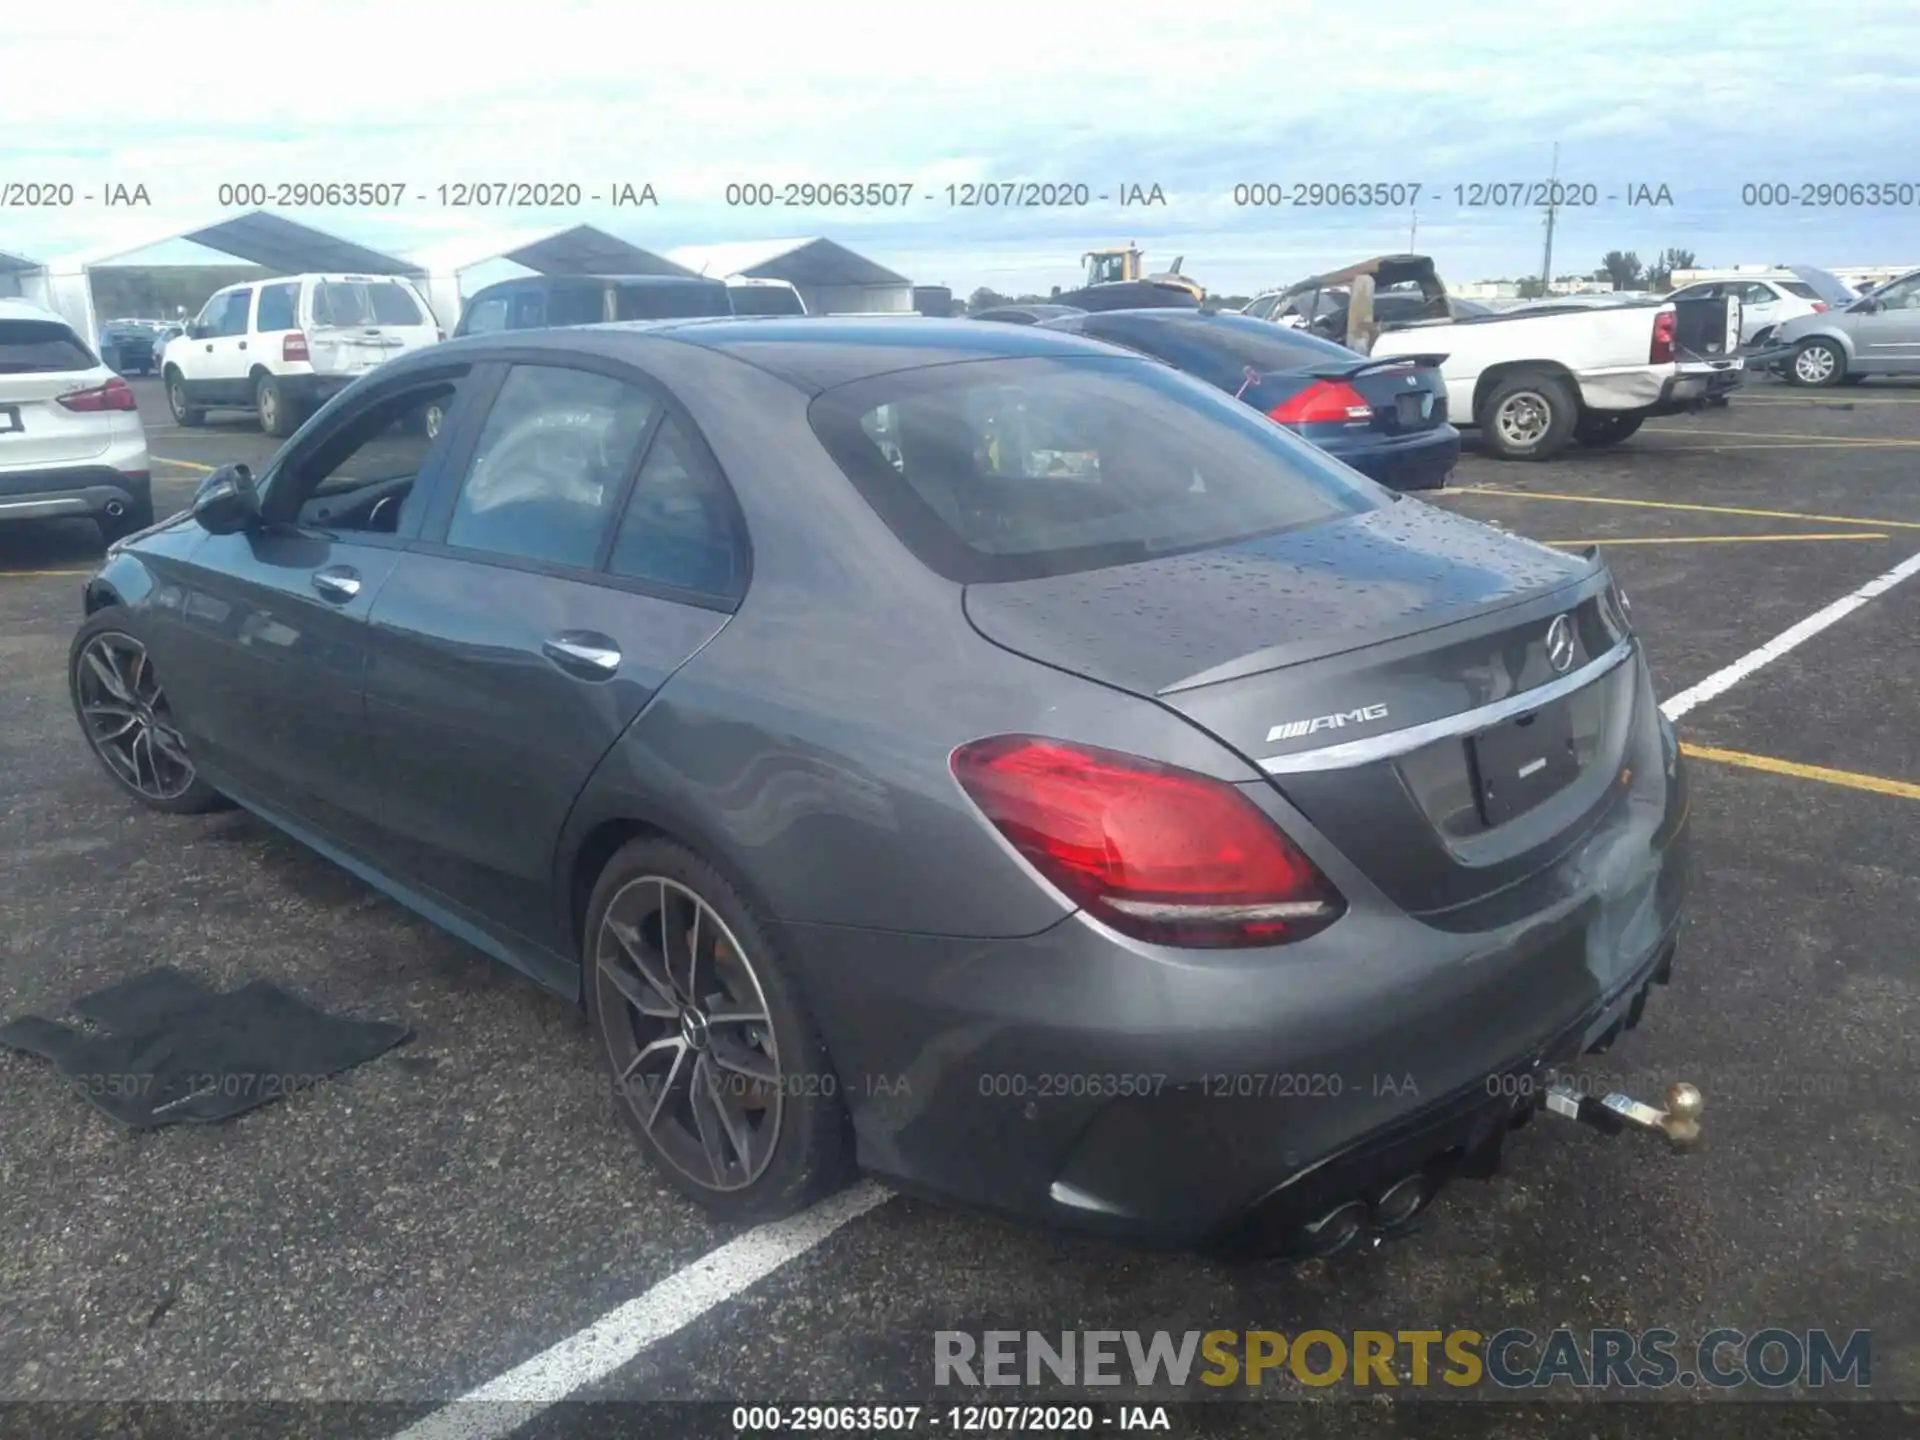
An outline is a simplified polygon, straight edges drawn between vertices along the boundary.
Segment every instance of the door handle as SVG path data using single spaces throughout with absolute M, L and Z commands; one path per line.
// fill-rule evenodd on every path
M 315 572 L 310 579 L 313 587 L 323 598 L 338 603 L 344 603 L 356 597 L 361 588 L 361 581 L 356 571 L 345 565 L 328 567 Z
M 549 638 L 542 646 L 543 653 L 560 668 L 581 678 L 600 680 L 611 678 L 618 670 L 622 657 L 616 643 L 608 637 L 594 632 L 568 631 Z

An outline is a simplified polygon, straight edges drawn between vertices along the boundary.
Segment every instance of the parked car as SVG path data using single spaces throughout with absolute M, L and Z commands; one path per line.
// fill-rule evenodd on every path
M 483 288 L 465 303 L 455 337 L 509 330 L 524 330 L 634 320 L 656 320 L 727 316 L 735 313 L 728 282 L 715 278 L 652 276 L 561 276 L 539 275 L 503 281 Z
M 1437 366 L 1446 358 L 1440 354 L 1379 361 L 1301 331 L 1292 331 L 1243 315 L 1170 310 L 1145 310 L 1076 315 L 1047 321 L 1047 327 L 1083 335 L 1154 356 L 1234 396 L 1378 482 L 1402 491 L 1442 488 L 1459 459 L 1460 434 L 1448 421 L 1447 390 Z
M 1377 358 L 1443 353 L 1452 424 L 1477 428 L 1488 453 L 1502 459 L 1547 461 L 1574 443 L 1602 447 L 1628 438 L 1648 417 L 1698 409 L 1740 382 L 1738 300 L 1585 304 L 1570 296 L 1531 302 L 1512 311 L 1463 315 L 1427 256 L 1390 254 L 1300 282 L 1290 291 L 1306 296 L 1338 286 L 1349 288 L 1345 341 L 1348 347 Z M 1420 292 L 1419 318 L 1381 318 L 1371 293 L 1359 304 L 1360 293 L 1410 289 Z
M 156 331 L 150 322 L 135 320 L 114 320 L 102 325 L 99 338 L 100 359 L 118 374 L 148 375 L 154 371 Z
M 1920 269 L 1893 280 L 1846 306 L 1788 321 L 1777 330 L 1774 342 L 1785 351 L 1784 370 L 1789 381 L 1797 385 L 1819 387 L 1858 382 L 1871 375 L 1920 375 Z
M 120 548 L 88 582 L 69 672 L 84 735 L 119 788 L 153 809 L 191 813 L 236 800 L 429 918 L 585 1007 L 625 1113 L 668 1182 L 734 1220 L 790 1213 L 859 1166 L 917 1190 L 1025 1218 L 1183 1241 L 1249 1222 L 1307 1254 L 1405 1228 L 1449 1175 L 1487 1173 L 1505 1136 L 1541 1099 L 1545 1068 L 1614 1041 L 1669 972 L 1685 889 L 1687 786 L 1677 743 L 1600 552 L 1559 553 L 1386 491 L 1202 381 L 1130 352 L 1051 329 L 920 318 L 914 325 L 815 317 L 672 322 L 479 335 L 394 360 L 338 397 L 255 478 L 239 466 L 208 476 L 190 513 Z M 1216 1075 L 1338 1076 L 1307 1091 L 1209 1089 Z M 433 403 L 448 410 L 439 438 L 407 422 Z
M 0 298 L 0 521 L 83 516 L 93 518 L 109 542 L 153 524 L 154 518 L 146 437 L 132 389 L 92 351 L 63 319 L 23 299 Z
M 1028 304 L 1014 304 L 988 308 L 970 316 L 973 320 L 1028 325 L 1064 318 L 1083 315 L 1089 313 L 1075 306 L 1041 303 Z
M 182 338 L 169 342 L 163 375 L 174 420 L 182 426 L 201 426 L 209 408 L 253 410 L 266 434 L 287 437 L 324 401 L 387 360 L 445 339 L 425 298 L 409 279 L 392 275 L 305 274 L 233 285 L 215 292 Z
M 185 325 L 171 322 L 156 322 L 153 328 L 152 350 L 155 372 L 159 373 L 164 365 L 164 357 L 166 346 L 174 339 L 179 337 L 185 333 Z
M 738 315 L 805 315 L 809 312 L 796 287 L 784 280 L 742 276 L 729 276 L 724 282 L 728 290 L 732 313 Z
M 1740 341 L 1743 346 L 1765 347 L 1779 326 L 1793 319 L 1826 311 L 1831 305 L 1814 286 L 1786 269 L 1760 275 L 1750 274 L 1699 281 L 1676 290 L 1666 297 L 1671 300 L 1710 299 L 1732 294 L 1740 300 L 1742 315 Z

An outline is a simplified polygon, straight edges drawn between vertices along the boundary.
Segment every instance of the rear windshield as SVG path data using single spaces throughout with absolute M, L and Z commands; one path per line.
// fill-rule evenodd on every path
M 1336 363 L 1357 364 L 1362 357 L 1342 346 L 1307 333 L 1242 316 L 1219 316 L 1211 320 L 1090 322 L 1079 328 L 1083 334 L 1145 351 L 1215 385 L 1237 390 L 1249 368 L 1263 373 Z
M 622 286 L 615 289 L 615 319 L 625 321 L 724 316 L 735 313 L 727 287 L 716 284 L 711 286 L 697 285 Z
M 1811 285 L 1798 281 L 1779 282 L 1781 288 L 1797 297 L 1809 300 L 1817 300 L 1821 298 L 1819 294 Z
M 90 370 L 97 364 L 95 358 L 68 326 L 57 322 L 29 320 L 0 320 L 0 373 L 57 373 Z
M 936 572 L 962 583 L 1014 580 L 1123 564 L 1324 522 L 1382 505 L 1386 493 L 1222 393 L 1163 366 L 1142 360 L 1090 357 L 967 361 L 888 375 L 827 391 L 813 403 L 810 419 L 825 447 L 900 539 Z
M 322 326 L 418 326 L 424 323 L 418 306 L 406 287 L 391 281 L 359 282 L 333 282 L 318 283 L 313 293 L 312 308 L 313 323 Z
M 740 286 L 729 288 L 732 310 L 735 315 L 801 315 L 807 313 L 796 292 L 783 286 Z

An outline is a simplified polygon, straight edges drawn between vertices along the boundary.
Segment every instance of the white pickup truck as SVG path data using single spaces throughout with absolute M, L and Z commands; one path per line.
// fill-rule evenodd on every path
M 1722 298 L 1683 302 L 1633 299 L 1597 304 L 1573 299 L 1544 301 L 1493 314 L 1460 314 L 1425 256 L 1385 256 L 1290 288 L 1294 291 L 1345 287 L 1345 305 L 1313 326 L 1376 358 L 1446 352 L 1442 368 L 1454 425 L 1478 429 L 1487 452 L 1502 459 L 1547 460 L 1574 443 L 1599 447 L 1625 440 L 1650 416 L 1693 410 L 1723 396 L 1740 382 L 1738 299 Z

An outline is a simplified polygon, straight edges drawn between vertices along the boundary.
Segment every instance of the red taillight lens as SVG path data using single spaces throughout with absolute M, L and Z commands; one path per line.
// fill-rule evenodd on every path
M 443 343 L 447 338 L 446 333 L 443 329 L 436 329 L 436 340 Z
M 1649 357 L 1649 363 L 1671 363 L 1675 357 L 1677 317 L 1674 311 L 1661 311 L 1655 318 Z
M 283 362 L 304 362 L 310 359 L 308 341 L 304 333 L 295 331 L 288 334 L 283 338 L 282 357 Z
M 1345 382 L 1318 381 L 1268 411 L 1269 418 L 1284 424 L 1326 423 L 1330 422 L 1343 423 L 1371 420 L 1374 409 L 1353 386 Z
M 1309 858 L 1233 785 L 1200 774 L 1117 752 L 1033 736 L 1011 735 L 976 741 L 954 751 L 950 764 L 958 782 L 990 821 L 1046 878 L 1100 920 L 1127 935 L 1169 945 L 1215 949 L 1294 942 L 1327 927 L 1345 913 L 1345 901 Z
M 1828 310 L 1828 305 L 1823 302 L 1815 301 L 1813 304 L 1813 309 L 1815 313 L 1820 313 Z
M 98 387 L 80 390 L 58 397 L 58 404 L 75 412 L 137 411 L 137 399 L 125 381 L 117 377 Z

